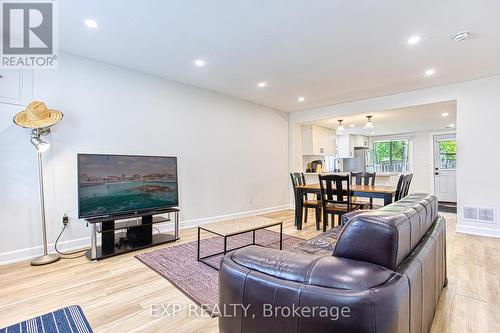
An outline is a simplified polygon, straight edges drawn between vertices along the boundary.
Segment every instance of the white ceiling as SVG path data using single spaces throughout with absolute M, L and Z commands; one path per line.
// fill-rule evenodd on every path
M 73 0 L 58 1 L 59 21 L 59 47 L 64 51 L 189 84 L 283 110 L 290 111 L 407 91 L 493 75 L 500 73 L 500 0 L 423 0 L 415 1 L 387 0 L 383 1 L 365 0 L 348 1 L 342 0 L 218 0 L 214 1 L 174 0 L 127 1 L 121 0 Z M 451 35 L 462 30 L 470 30 L 473 38 L 459 43 L 452 40 Z M 84 27 L 84 18 L 94 18 L 100 26 L 94 30 Z M 421 43 L 411 46 L 407 45 L 407 39 L 416 34 L 421 35 Z M 206 61 L 206 67 L 199 68 L 193 65 L 194 60 L 202 58 Z M 434 67 L 437 73 L 431 77 L 425 77 L 423 72 Z M 257 88 L 258 81 L 266 81 L 269 85 L 265 88 Z M 305 96 L 306 102 L 297 102 L 298 96 Z
M 386 110 L 369 114 L 361 114 L 325 120 L 313 123 L 327 128 L 336 129 L 338 126 L 338 120 L 342 119 L 345 130 L 344 134 L 360 134 L 370 136 L 390 135 L 408 133 L 423 131 L 430 131 L 445 130 L 445 127 L 451 124 L 456 125 L 456 101 L 449 101 L 445 102 L 437 103 L 416 106 Z M 373 129 L 365 129 L 364 127 L 367 121 L 366 115 L 372 115 Z M 448 113 L 448 116 L 443 117 L 442 113 Z M 351 127 L 352 123 L 356 127 Z

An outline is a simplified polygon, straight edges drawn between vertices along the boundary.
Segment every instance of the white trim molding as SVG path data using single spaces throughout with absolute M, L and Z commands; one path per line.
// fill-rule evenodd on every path
M 456 232 L 459 233 L 469 234 L 479 236 L 487 237 L 500 238 L 500 229 L 483 227 L 484 226 L 474 226 L 466 224 L 457 224 L 456 227 Z
M 259 215 L 290 209 L 294 206 L 288 205 L 279 206 L 266 208 L 217 216 L 180 222 L 180 229 L 186 229 L 209 223 L 246 217 L 250 216 Z M 26 261 L 41 255 L 43 252 L 42 244 L 38 246 L 0 253 L 0 266 L 17 262 Z M 90 243 L 90 237 L 86 237 L 70 240 L 69 240 L 58 243 L 58 249 L 64 249 L 59 251 L 67 252 L 87 248 Z M 173 224 L 169 223 L 156 227 L 162 232 L 168 232 L 173 230 Z M 55 252 L 54 243 L 51 243 L 47 245 L 50 253 Z
M 37 246 L 21 249 L 0 253 L 0 265 L 3 265 L 22 261 L 26 261 L 37 257 L 43 255 L 43 248 L 42 244 Z M 69 252 L 76 250 L 87 248 L 90 243 L 90 237 L 85 237 L 76 239 L 64 241 L 58 243 L 58 247 L 60 251 Z M 54 253 L 55 251 L 54 243 L 48 243 L 48 249 L 49 253 Z M 65 250 L 61 250 L 60 247 L 64 249 Z

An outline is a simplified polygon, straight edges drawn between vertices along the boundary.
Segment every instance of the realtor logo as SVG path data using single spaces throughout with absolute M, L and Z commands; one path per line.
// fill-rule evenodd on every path
M 1 67 L 7 68 L 26 67 L 32 67 L 55 68 L 57 64 L 57 57 L 55 45 L 55 27 L 54 2 L 25 2 L 3 1 L 1 17 L 2 17 Z

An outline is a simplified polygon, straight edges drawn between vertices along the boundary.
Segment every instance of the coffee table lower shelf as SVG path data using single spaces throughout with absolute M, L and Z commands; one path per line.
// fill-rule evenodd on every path
M 223 254 L 224 255 L 231 251 L 232 251 L 253 245 L 264 246 L 255 242 L 256 235 L 255 234 L 256 231 L 279 225 L 280 226 L 279 239 L 279 249 L 282 250 L 283 244 L 283 222 L 277 222 L 277 223 L 270 225 L 240 232 L 227 235 L 221 234 L 205 228 L 203 227 L 198 227 L 197 250 L 197 261 L 201 262 L 210 267 L 219 271 L 221 268 L 217 267 L 204 260 L 206 259 Z M 224 248 L 222 252 L 220 252 L 201 257 L 200 255 L 201 245 L 201 232 L 202 230 L 216 235 L 224 238 Z M 252 243 L 241 246 L 235 248 L 227 249 L 227 240 L 229 237 L 236 236 L 242 234 L 248 233 L 252 231 Z

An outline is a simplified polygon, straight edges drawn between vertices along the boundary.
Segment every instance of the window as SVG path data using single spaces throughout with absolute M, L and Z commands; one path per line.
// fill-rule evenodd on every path
M 456 169 L 456 140 L 447 140 L 438 142 L 439 146 L 439 169 Z
M 409 172 L 409 140 L 389 140 L 387 141 L 377 141 L 373 143 L 374 159 L 373 157 L 374 169 L 375 172 Z

